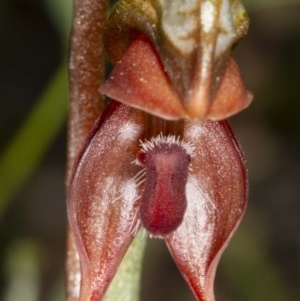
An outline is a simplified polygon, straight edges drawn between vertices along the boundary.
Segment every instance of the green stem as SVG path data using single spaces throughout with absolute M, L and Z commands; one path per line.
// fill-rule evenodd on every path
M 138 234 L 129 248 L 119 268 L 118 272 L 112 282 L 107 293 L 106 294 L 104 300 L 107 301 L 138 301 L 140 298 L 140 282 L 142 267 L 143 256 L 146 243 L 146 239 L 143 234 L 143 229 Z

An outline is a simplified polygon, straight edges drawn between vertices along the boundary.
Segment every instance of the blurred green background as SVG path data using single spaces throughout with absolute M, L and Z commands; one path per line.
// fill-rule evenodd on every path
M 0 301 L 63 301 L 64 297 L 65 226 L 66 222 L 64 181 L 66 144 L 67 82 L 66 64 L 68 51 L 68 40 L 71 18 L 71 0 L 1 0 L 0 5 Z M 232 123 L 246 154 L 250 183 L 249 206 L 242 224 L 224 255 L 218 270 L 215 288 L 218 301 L 285 301 L 300 300 L 300 129 L 300 1 L 250 0 L 244 2 L 251 18 L 250 35 L 235 49 L 235 55 L 239 63 L 248 87 L 255 95 L 254 101 L 250 108 L 232 119 Z M 185 300 L 194 300 L 161 241 L 151 240 L 147 248 L 142 281 L 142 301 Z

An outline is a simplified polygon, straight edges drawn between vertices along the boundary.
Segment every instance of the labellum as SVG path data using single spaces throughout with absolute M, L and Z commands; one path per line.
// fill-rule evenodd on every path
M 231 50 L 243 36 L 247 33 L 249 20 L 245 11 L 239 0 L 220 0 L 193 0 L 189 1 L 179 0 L 168 1 L 164 0 L 120 0 L 112 11 L 106 25 L 104 33 L 104 42 L 108 55 L 113 62 L 119 62 L 126 66 L 131 61 L 131 71 L 140 74 L 139 69 L 144 60 L 136 61 L 136 65 L 133 64 L 133 53 L 128 49 L 138 33 L 143 33 L 151 40 L 157 52 L 158 60 L 162 64 L 166 79 L 169 83 L 169 93 L 173 94 L 170 106 L 178 108 L 176 112 L 165 110 L 163 94 L 153 107 L 152 98 L 144 97 L 143 110 L 167 119 L 173 119 L 188 118 L 203 121 L 207 119 L 216 120 L 223 119 L 238 112 L 248 106 L 252 99 L 252 94 L 245 89 L 238 67 L 230 56 Z M 125 98 L 119 97 L 115 99 L 133 107 L 141 108 L 139 98 Z M 143 59 L 150 61 L 154 59 L 144 54 Z M 142 71 L 147 72 L 149 63 L 147 61 Z M 105 88 L 101 91 L 109 96 L 110 92 Z
M 191 158 L 189 151 L 189 147 L 185 147 L 184 143 L 180 143 L 174 136 L 165 137 L 161 135 L 143 144 L 141 153 L 138 156 L 138 162 L 146 169 L 144 189 L 141 199 L 140 210 L 140 216 L 143 226 L 154 236 L 163 236 L 172 232 L 181 224 L 186 208 L 186 199 L 185 190 L 188 174 L 189 165 Z

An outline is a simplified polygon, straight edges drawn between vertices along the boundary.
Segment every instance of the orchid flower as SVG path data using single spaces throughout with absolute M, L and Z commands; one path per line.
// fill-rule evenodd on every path
M 80 300 L 101 300 L 105 293 L 130 243 L 141 226 L 152 236 L 164 239 L 180 271 L 190 286 L 198 300 L 213 301 L 213 280 L 217 264 L 221 254 L 243 215 L 247 197 L 247 183 L 244 163 L 241 151 L 227 122 L 168 121 L 112 100 L 97 122 L 76 164 L 71 182 L 68 209 L 69 219 L 81 261 L 81 274 L 82 278 Z M 116 91 L 121 94 L 122 84 L 118 85 L 119 71 L 127 79 L 126 66 L 130 63 L 132 51 L 136 60 L 142 53 L 151 62 L 152 68 L 148 69 L 147 86 L 157 81 L 157 69 L 161 68 L 157 57 L 149 41 L 143 37 L 137 37 L 129 48 L 121 63 L 117 65 L 110 78 L 103 86 L 103 90 Z M 132 81 L 131 84 L 132 92 L 147 93 Z M 164 83 L 163 73 L 158 73 L 158 78 Z M 163 95 L 166 91 L 154 90 Z M 128 92 L 125 85 L 124 96 Z
M 243 156 L 238 143 L 227 121 L 218 121 L 238 112 L 249 105 L 253 95 L 245 89 L 237 64 L 230 55 L 230 50 L 247 31 L 248 23 L 243 6 L 237 1 L 221 0 L 209 1 L 120 0 L 104 25 L 103 40 L 109 57 L 115 65 L 113 71 L 100 87 L 100 91 L 111 99 L 95 123 L 78 155 L 73 154 L 72 167 L 69 174 L 68 215 L 71 234 L 79 257 L 81 283 L 78 301 L 95 301 L 102 300 L 127 250 L 140 228 L 144 228 L 150 236 L 164 240 L 182 275 L 199 301 L 214 301 L 213 285 L 216 268 L 221 255 L 243 216 L 247 200 L 247 178 Z M 80 99 L 74 116 L 81 114 L 86 118 L 85 111 L 89 107 L 85 98 L 90 87 L 88 81 L 96 77 L 79 74 L 86 85 L 82 85 L 83 94 L 77 89 L 72 99 Z M 95 35 L 91 35 L 86 39 L 96 43 Z M 81 43 L 84 48 L 94 56 L 92 49 Z M 75 278 L 75 272 L 70 269 L 69 278 Z M 87 65 L 95 69 L 92 59 Z M 78 46 L 78 40 L 74 39 L 74 47 Z M 78 24 L 86 18 L 78 18 Z

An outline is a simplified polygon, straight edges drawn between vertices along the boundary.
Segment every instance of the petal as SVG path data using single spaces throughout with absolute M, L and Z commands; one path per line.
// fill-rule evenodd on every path
M 99 120 L 76 166 L 71 183 L 68 204 L 68 214 L 71 227 L 80 258 L 82 279 L 81 284 L 80 301 L 92 300 L 97 301 L 102 298 L 115 273 L 117 268 L 136 232 L 138 212 L 138 204 L 137 199 L 140 194 L 137 174 L 140 168 L 132 163 L 139 148 L 139 139 L 143 129 L 142 125 L 142 116 L 140 112 L 125 106 L 112 102 L 103 113 L 103 117 Z
M 145 36 L 139 35 L 133 42 L 124 56 L 115 66 L 107 81 L 101 87 L 101 92 L 114 99 L 123 103 L 167 119 L 178 119 L 185 116 L 184 110 L 175 92 L 172 90 L 156 52 L 151 43 Z
M 214 301 L 213 285 L 216 268 L 221 255 L 228 242 L 240 221 L 246 207 L 247 195 L 247 176 L 241 151 L 227 123 L 207 122 L 202 125 L 196 122 L 187 122 L 184 137 L 186 141 L 194 144 L 196 148 L 191 163 L 192 170 L 187 181 L 186 192 L 188 205 L 183 222 L 175 232 L 167 236 L 166 241 L 171 253 L 183 276 L 193 291 L 198 300 L 205 301 Z
M 201 83 L 195 87 L 191 94 L 191 98 L 196 100 L 192 101 L 187 109 L 189 116 L 195 117 L 212 120 L 220 120 L 225 119 L 247 108 L 250 104 L 253 97 L 251 92 L 246 89 L 238 66 L 232 57 L 229 57 L 223 76 L 222 76 L 214 95 L 209 104 L 205 104 L 201 99 L 205 99 L 205 93 L 210 93 L 209 89 L 206 89 Z
M 217 89 L 215 95 L 210 104 L 203 100 L 207 98 L 207 93 L 210 93 L 210 86 L 204 88 L 203 81 L 199 77 L 195 83 L 195 87 L 190 91 L 190 95 L 195 101 L 182 102 L 169 81 L 161 63 L 157 53 L 149 39 L 142 35 L 138 35 L 132 43 L 123 57 L 115 66 L 107 81 L 101 87 L 101 92 L 114 99 L 126 104 L 163 118 L 173 120 L 185 118 L 220 120 L 228 117 L 246 108 L 250 103 L 252 99 L 252 94 L 246 90 L 238 67 L 232 57 L 228 59 L 225 70 Z

